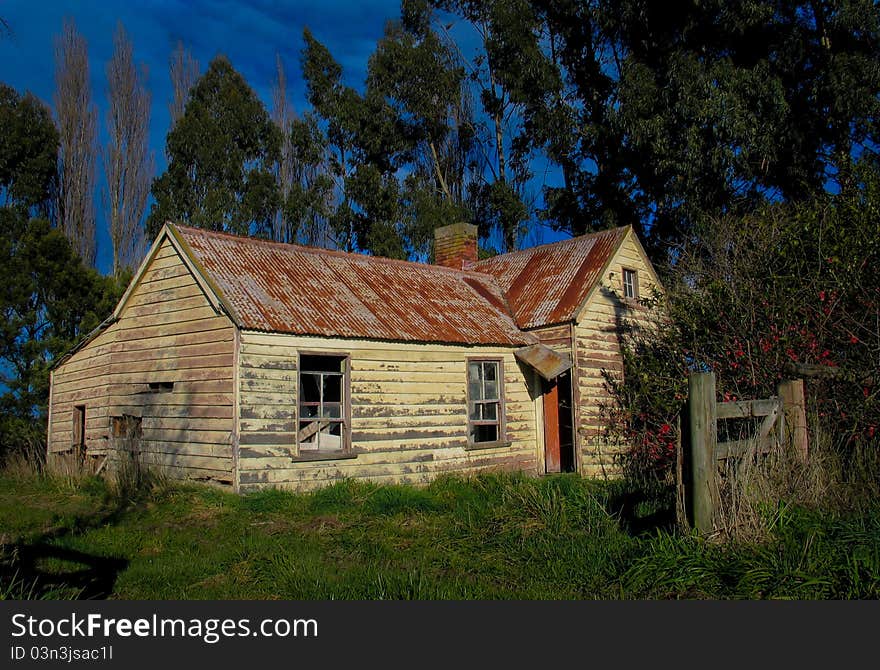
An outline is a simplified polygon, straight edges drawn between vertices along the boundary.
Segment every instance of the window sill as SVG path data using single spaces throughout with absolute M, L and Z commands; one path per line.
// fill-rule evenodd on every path
M 497 441 L 491 442 L 469 444 L 464 447 L 465 451 L 475 451 L 489 449 L 508 447 L 512 445 L 512 441 Z
M 306 453 L 291 457 L 291 462 L 331 461 L 329 460 L 345 460 L 357 458 L 359 451 L 355 450 L 347 451 L 334 451 Z

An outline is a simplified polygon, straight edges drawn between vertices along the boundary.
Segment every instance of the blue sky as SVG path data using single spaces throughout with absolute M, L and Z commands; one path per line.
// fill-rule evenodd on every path
M 179 39 L 189 48 L 203 70 L 217 53 L 225 54 L 268 106 L 278 53 L 282 58 L 288 77 L 289 96 L 298 111 L 306 108 L 299 64 L 303 30 L 307 25 L 344 68 L 346 82 L 359 88 L 364 80 L 367 61 L 388 20 L 399 18 L 399 0 L 375 0 L 363 3 L 332 0 L 297 2 L 277 2 L 270 0 L 156 0 L 118 3 L 93 0 L 0 0 L 0 16 L 8 23 L 12 34 L 0 38 L 0 80 L 21 92 L 30 91 L 51 106 L 54 83 L 53 38 L 60 33 L 65 17 L 71 17 L 88 42 L 93 95 L 99 111 L 100 144 L 105 144 L 106 81 L 104 69 L 112 54 L 112 40 L 118 21 L 124 25 L 133 44 L 136 61 L 146 64 L 153 100 L 150 138 L 159 172 L 165 169 L 163 150 L 169 123 L 167 104 L 172 93 L 167 69 L 169 57 Z M 103 216 L 99 214 L 99 269 L 106 272 L 110 265 L 110 243 Z

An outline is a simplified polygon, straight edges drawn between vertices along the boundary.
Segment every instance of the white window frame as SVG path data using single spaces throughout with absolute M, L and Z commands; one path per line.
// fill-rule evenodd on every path
M 622 282 L 624 299 L 628 301 L 634 301 L 638 300 L 639 295 L 638 272 L 634 268 L 622 268 Z

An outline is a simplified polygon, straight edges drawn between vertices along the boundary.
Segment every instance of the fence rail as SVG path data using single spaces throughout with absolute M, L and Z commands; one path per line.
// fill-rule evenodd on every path
M 719 461 L 742 457 L 750 453 L 766 454 L 778 448 L 794 447 L 801 458 L 806 459 L 808 446 L 807 439 L 803 384 L 802 380 L 789 380 L 781 382 L 777 388 L 777 396 L 766 399 L 726 402 L 717 402 L 714 373 L 692 373 L 689 378 L 688 418 L 690 426 L 688 431 L 691 473 L 689 498 L 692 502 L 693 526 L 701 532 L 708 533 L 714 531 L 720 495 L 718 491 Z M 718 443 L 718 420 L 763 418 L 755 434 L 748 438 Z

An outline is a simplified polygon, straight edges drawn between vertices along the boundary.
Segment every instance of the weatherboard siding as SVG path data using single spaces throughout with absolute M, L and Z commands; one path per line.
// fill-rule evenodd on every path
M 474 472 L 489 468 L 536 471 L 535 404 L 511 349 L 307 337 L 241 331 L 239 404 L 241 413 L 239 459 L 239 487 L 241 491 L 272 486 L 304 490 L 326 485 L 342 478 L 355 478 L 381 483 L 425 483 L 445 472 Z M 350 356 L 351 438 L 355 458 L 296 462 L 297 352 Z M 496 357 L 503 359 L 507 438 L 511 445 L 484 449 L 467 450 L 466 359 L 471 356 Z
M 606 411 L 602 408 L 610 408 L 613 402 L 606 386 L 605 373 L 622 380 L 623 368 L 620 344 L 622 322 L 644 323 L 644 307 L 622 300 L 622 274 L 624 268 L 637 270 L 640 297 L 650 296 L 653 288 L 658 288 L 654 274 L 631 231 L 625 238 L 594 291 L 579 315 L 574 328 L 574 354 L 576 370 L 576 423 L 581 473 L 587 476 L 608 476 L 620 474 L 616 458 L 624 446 L 606 436 Z
M 116 321 L 54 371 L 50 412 L 51 431 L 48 438 L 50 465 L 59 466 L 71 457 L 74 406 L 86 406 L 86 453 L 93 466 L 106 454 L 114 455 L 116 443 L 112 435 L 112 417 L 126 415 L 141 417 L 142 436 L 140 446 L 145 462 L 162 465 L 171 476 L 231 484 L 234 480 L 232 441 L 234 424 L 233 417 L 234 326 L 226 315 L 218 315 L 171 244 L 166 240 L 158 249 Z M 158 392 L 150 391 L 150 382 L 173 382 L 173 390 Z
M 542 344 L 556 351 L 570 354 L 572 344 L 571 329 L 569 323 L 565 323 L 560 325 L 550 326 L 532 329 L 528 331 L 531 335 L 535 336 Z

